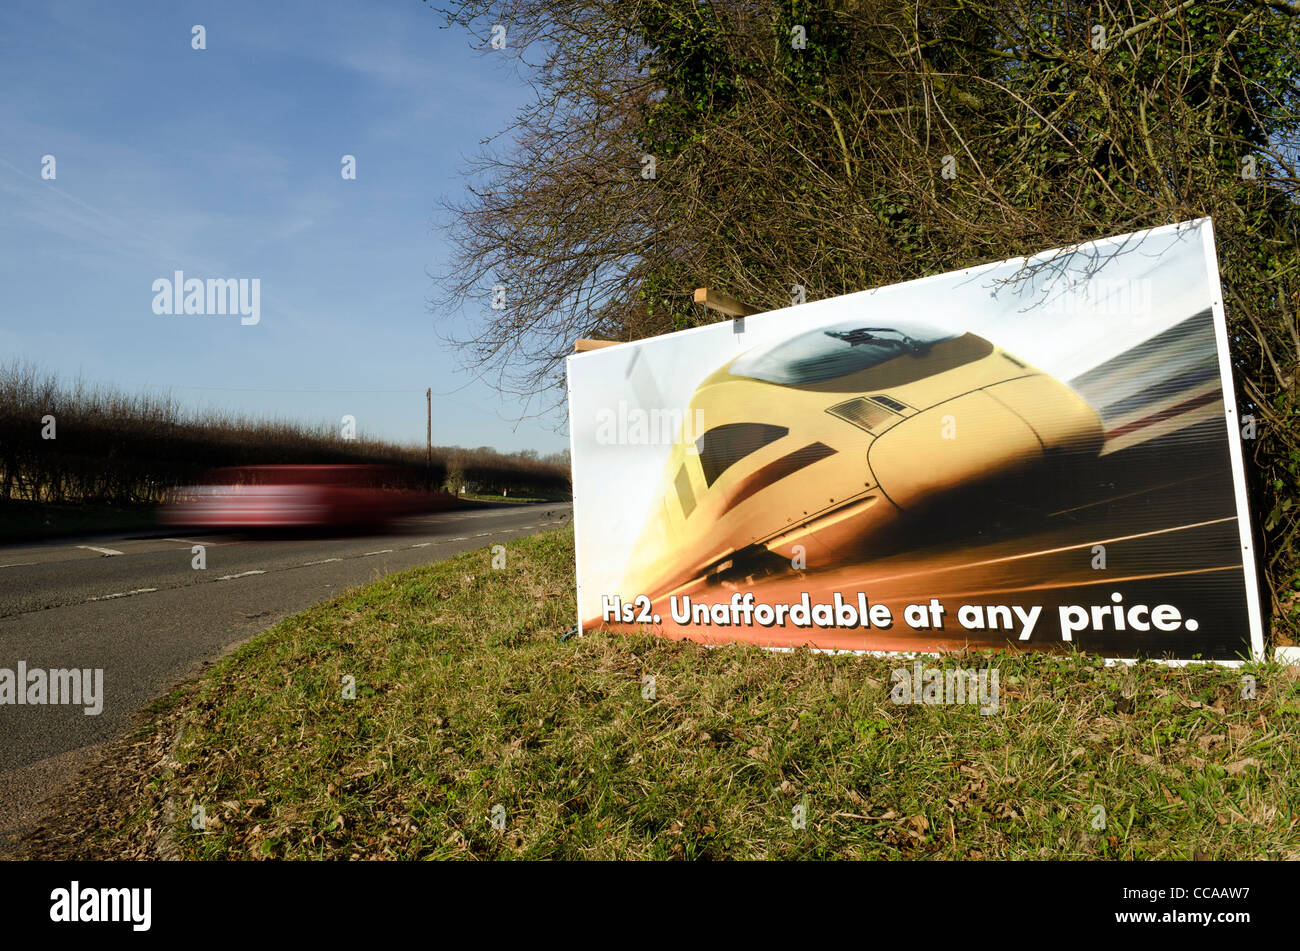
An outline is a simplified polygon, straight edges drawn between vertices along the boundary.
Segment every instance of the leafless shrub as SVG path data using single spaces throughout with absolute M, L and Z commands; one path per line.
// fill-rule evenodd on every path
M 539 458 L 536 453 L 502 454 L 485 447 L 471 450 L 435 446 L 431 472 L 425 473 L 425 446 L 405 446 L 369 439 L 343 440 L 330 424 L 307 425 L 294 421 L 214 412 L 188 413 L 170 396 L 136 394 L 78 383 L 65 385 L 29 364 L 0 365 L 0 501 L 101 501 L 125 504 L 160 500 L 168 488 L 195 481 L 211 468 L 242 465 L 347 463 L 393 465 L 408 471 L 414 483 L 428 479 L 434 487 L 442 485 L 451 458 L 464 479 L 494 491 L 558 493 L 568 491 L 567 459 Z M 53 416 L 56 438 L 44 439 L 42 419 Z

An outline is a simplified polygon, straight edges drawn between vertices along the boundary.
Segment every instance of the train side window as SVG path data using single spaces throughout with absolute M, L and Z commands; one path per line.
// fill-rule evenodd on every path
M 689 475 L 684 464 L 679 470 L 674 481 L 675 486 L 683 512 L 683 518 L 689 518 L 696 504 L 694 494 L 691 487 Z
M 724 471 L 744 457 L 787 435 L 790 430 L 780 426 L 757 423 L 732 423 L 716 427 L 701 435 L 696 443 L 706 484 L 710 488 Z

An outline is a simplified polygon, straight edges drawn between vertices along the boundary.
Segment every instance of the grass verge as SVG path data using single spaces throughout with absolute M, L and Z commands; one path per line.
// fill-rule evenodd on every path
M 1300 857 L 1300 775 L 1294 738 L 1300 721 L 1300 689 L 1295 670 L 1275 666 L 1107 669 L 1092 657 L 996 653 L 956 655 L 929 662 L 946 668 L 996 665 L 1000 673 L 1000 712 L 982 717 L 974 706 L 901 706 L 889 700 L 894 659 L 764 651 L 598 633 L 560 642 L 573 617 L 572 533 L 546 533 L 510 544 L 505 569 L 492 570 L 487 549 L 385 579 L 286 620 L 161 705 L 133 743 L 143 772 L 91 835 L 74 821 L 80 857 L 176 855 L 190 859 L 447 858 L 1213 858 Z M 72 836 L 46 827 L 29 854 L 66 855 Z M 195 806 L 204 807 L 206 832 L 189 827 Z M 1255 698 L 1243 697 L 1242 676 L 1255 677 Z M 94 776 L 82 782 L 84 801 L 94 802 Z M 344 697 L 346 678 L 355 679 L 355 699 Z

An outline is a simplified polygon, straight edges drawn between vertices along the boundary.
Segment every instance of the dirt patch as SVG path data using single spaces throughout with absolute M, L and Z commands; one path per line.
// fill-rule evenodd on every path
M 168 817 L 174 813 L 168 806 L 164 780 L 170 771 L 186 702 L 197 687 L 197 680 L 170 695 L 163 710 L 144 715 L 149 719 L 129 734 L 101 746 L 71 782 L 41 805 L 41 818 L 18 839 L 0 845 L 0 860 L 151 860 L 177 857 L 169 846 Z

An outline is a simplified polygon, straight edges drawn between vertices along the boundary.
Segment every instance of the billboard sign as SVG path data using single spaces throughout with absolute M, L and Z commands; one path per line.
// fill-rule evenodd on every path
M 1115 658 L 1234 661 L 1263 654 L 1263 633 L 1245 491 L 1241 439 L 1254 423 L 1236 412 L 1211 222 L 1208 218 L 819 301 L 571 356 L 568 371 L 580 625 L 701 640 L 841 650 L 927 652 L 967 647 L 1076 648 Z

